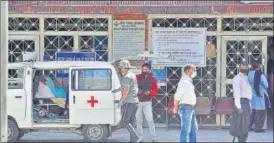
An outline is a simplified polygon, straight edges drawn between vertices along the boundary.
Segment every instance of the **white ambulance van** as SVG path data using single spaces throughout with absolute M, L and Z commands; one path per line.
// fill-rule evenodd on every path
M 75 132 L 80 131 L 86 141 L 93 142 L 103 141 L 110 136 L 112 131 L 119 125 L 121 118 L 121 112 L 118 103 L 121 97 L 119 74 L 114 66 L 108 62 L 59 61 L 49 61 L 47 62 L 25 62 L 8 64 L 9 75 L 14 75 L 8 78 L 7 106 L 8 120 L 8 141 L 13 142 L 18 140 L 28 132 L 43 130 L 60 130 L 67 129 Z M 57 85 L 53 76 L 50 76 L 51 72 L 47 71 L 58 72 L 66 70 L 68 72 L 67 85 Z

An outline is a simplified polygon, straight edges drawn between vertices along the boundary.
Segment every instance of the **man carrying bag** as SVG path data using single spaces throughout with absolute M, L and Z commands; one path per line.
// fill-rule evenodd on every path
M 248 135 L 249 126 L 250 122 L 250 113 L 251 109 L 250 105 L 250 101 L 252 97 L 252 92 L 250 84 L 249 85 L 247 74 L 248 70 L 248 66 L 245 62 L 240 65 L 240 73 L 235 76 L 233 80 L 233 92 L 235 108 L 232 119 L 230 125 L 230 133 L 233 137 L 234 135 L 233 141 L 233 143 L 236 136 L 238 138 L 238 142 L 246 142 Z

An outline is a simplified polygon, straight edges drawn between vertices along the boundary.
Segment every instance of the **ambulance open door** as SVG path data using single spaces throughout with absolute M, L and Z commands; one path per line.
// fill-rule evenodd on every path
M 89 68 L 85 67 L 81 68 L 77 67 L 78 68 L 70 68 L 69 73 L 70 71 L 69 86 L 70 86 L 69 91 L 69 102 L 70 124 L 110 124 L 114 123 L 114 97 L 112 93 L 112 82 L 113 78 L 112 74 L 113 74 L 111 69 L 95 68 Z

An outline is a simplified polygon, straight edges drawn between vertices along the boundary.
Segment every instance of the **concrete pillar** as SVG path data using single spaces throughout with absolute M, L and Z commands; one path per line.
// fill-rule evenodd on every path
M 0 107 L 1 113 L 0 111 L 1 115 L 1 142 L 6 142 L 7 140 L 7 106 L 6 101 L 7 85 L 8 69 L 7 71 L 8 53 L 8 1 L 1 1 L 0 4 L 1 8 L 0 9 L 0 17 L 1 21 L 0 22 L 0 32 L 1 36 L 0 43 L 0 60 L 1 58 L 0 65 L 1 70 L 0 83 L 0 103 L 1 109 Z

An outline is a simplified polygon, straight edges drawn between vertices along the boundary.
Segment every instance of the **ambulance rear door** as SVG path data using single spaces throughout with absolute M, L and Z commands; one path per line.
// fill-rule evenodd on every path
M 115 109 L 114 111 L 115 100 L 112 91 L 113 86 L 111 81 L 115 80 L 113 77 L 113 73 L 111 68 L 100 68 L 76 67 L 74 68 L 70 68 L 69 75 L 69 102 L 70 124 L 113 124 L 115 119 L 114 120 Z

